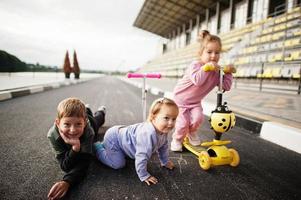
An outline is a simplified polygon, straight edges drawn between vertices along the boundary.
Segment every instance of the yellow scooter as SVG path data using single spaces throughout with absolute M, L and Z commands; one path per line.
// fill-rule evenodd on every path
M 215 133 L 215 139 L 210 142 L 205 142 L 198 146 L 192 146 L 189 142 L 187 137 L 184 139 L 183 146 L 188 150 L 195 154 L 198 158 L 201 169 L 208 170 L 211 166 L 224 165 L 228 165 L 235 167 L 239 165 L 240 159 L 238 152 L 232 148 L 228 149 L 225 145 L 232 142 L 229 140 L 221 140 L 221 135 L 229 130 L 234 127 L 236 119 L 234 114 L 227 106 L 226 102 L 222 103 L 222 99 L 223 89 L 222 89 L 224 69 L 221 66 L 220 71 L 220 81 L 219 88 L 217 94 L 217 106 L 215 110 L 213 110 L 211 116 L 209 120 L 211 125 L 211 129 L 213 129 Z M 213 69 L 213 66 L 205 66 L 202 70 L 207 71 Z

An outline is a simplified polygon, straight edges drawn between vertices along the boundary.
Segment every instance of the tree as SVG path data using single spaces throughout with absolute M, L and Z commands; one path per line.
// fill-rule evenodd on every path
M 71 67 L 69 57 L 68 51 L 66 51 L 66 53 L 64 61 L 63 69 L 65 74 L 65 78 L 69 79 L 70 78 L 70 74 L 72 70 Z
M 26 71 L 27 69 L 26 63 L 25 63 L 20 60 L 15 56 L 4 51 L 0 50 L 0 72 L 13 72 Z
M 78 62 L 77 57 L 76 51 L 74 49 L 73 62 L 73 71 L 75 75 L 75 79 L 79 79 L 80 74 L 80 70 Z

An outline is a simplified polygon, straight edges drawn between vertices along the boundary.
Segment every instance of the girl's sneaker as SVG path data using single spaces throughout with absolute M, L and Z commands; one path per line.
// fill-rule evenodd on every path
M 197 133 L 190 133 L 188 136 L 189 142 L 191 145 L 196 146 L 200 145 L 201 143 L 199 136 Z
M 182 152 L 182 142 L 178 140 L 174 139 L 172 139 L 171 146 L 171 151 L 178 152 Z

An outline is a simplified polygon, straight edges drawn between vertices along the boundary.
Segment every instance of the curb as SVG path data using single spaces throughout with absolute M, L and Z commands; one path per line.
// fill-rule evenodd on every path
M 237 126 L 246 130 L 253 134 L 257 135 L 263 139 L 279 145 L 283 147 L 301 154 L 301 145 L 299 144 L 301 140 L 301 130 L 293 127 L 288 126 L 275 122 L 263 120 L 253 119 L 244 115 L 235 113 L 236 119 L 236 124 Z M 157 95 L 161 94 L 165 97 L 173 99 L 173 94 L 167 91 L 163 91 L 157 88 L 152 87 L 146 84 L 146 89 L 152 93 L 153 95 Z M 214 111 L 216 105 L 210 102 L 202 102 L 204 114 L 209 118 L 213 109 Z M 119 77 L 119 79 L 127 83 L 142 89 L 142 84 L 128 79 L 123 77 Z
M 72 85 L 88 81 L 89 79 L 85 80 L 70 80 L 53 83 L 49 83 L 49 84 L 33 86 L 15 89 L 4 91 L 0 92 L 0 102 L 3 101 L 19 97 L 28 95 L 45 91 L 47 91 L 58 88 L 70 85 Z

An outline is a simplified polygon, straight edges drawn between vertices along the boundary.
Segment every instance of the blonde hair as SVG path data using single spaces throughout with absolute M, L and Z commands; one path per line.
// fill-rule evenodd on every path
M 60 119 L 64 117 L 78 117 L 82 118 L 87 119 L 86 110 L 84 103 L 79 99 L 77 98 L 71 97 L 73 98 L 67 98 L 63 100 L 58 104 L 57 111 L 57 119 Z
M 156 99 L 152 104 L 149 110 L 149 112 L 147 120 L 147 121 L 151 122 L 149 121 L 153 120 L 156 115 L 157 114 L 159 113 L 163 105 L 170 106 L 174 107 L 178 112 L 178 107 L 176 103 L 172 100 L 168 98 L 163 97 L 163 98 Z
M 209 42 L 217 42 L 220 46 L 220 50 L 222 49 L 222 45 L 221 40 L 218 36 L 214 35 L 211 35 L 209 31 L 205 30 L 202 30 L 199 34 L 198 40 L 200 44 L 200 48 L 199 52 L 200 54 L 204 52 L 203 51 Z

